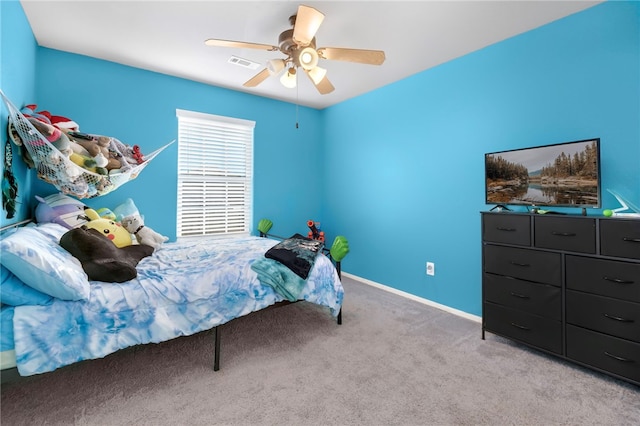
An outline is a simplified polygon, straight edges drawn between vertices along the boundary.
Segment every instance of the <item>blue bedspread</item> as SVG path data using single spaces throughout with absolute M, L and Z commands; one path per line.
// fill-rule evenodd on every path
M 14 337 L 18 371 L 24 376 L 47 372 L 82 360 L 99 358 L 129 346 L 162 341 L 207 330 L 236 318 L 264 308 L 284 299 L 273 288 L 260 283 L 251 267 L 252 263 L 264 257 L 264 253 L 278 241 L 255 237 L 200 239 L 166 243 L 151 256 L 143 259 L 138 265 L 138 278 L 121 284 L 92 282 L 90 299 L 83 301 L 63 301 L 57 299 L 48 306 L 16 306 L 14 313 Z M 301 299 L 328 307 L 333 315 L 337 316 L 343 300 L 343 289 L 334 266 L 326 256 L 319 255 L 300 295 Z
M 275 260 L 267 258 L 256 260 L 252 265 L 252 269 L 257 273 L 260 282 L 271 287 L 279 294 L 289 301 L 295 301 L 299 299 L 299 295 L 305 285 L 305 280 L 301 278 L 292 271 L 286 266 Z

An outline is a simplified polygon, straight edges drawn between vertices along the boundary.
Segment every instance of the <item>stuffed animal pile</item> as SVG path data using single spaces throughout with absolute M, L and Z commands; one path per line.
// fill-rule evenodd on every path
M 137 276 L 136 266 L 141 259 L 152 254 L 162 246 L 169 238 L 158 233 L 144 224 L 143 218 L 132 200 L 128 199 L 113 210 L 107 208 L 93 209 L 63 193 L 42 197 L 35 197 L 39 202 L 36 208 L 36 219 L 38 223 L 57 223 L 69 229 L 60 240 L 60 245 L 80 261 L 90 279 L 107 282 L 125 282 Z
M 130 169 L 134 165 L 144 163 L 144 156 L 137 145 L 129 146 L 113 138 L 106 136 L 94 135 L 80 132 L 79 125 L 74 121 L 65 117 L 52 115 L 47 111 L 35 111 L 37 105 L 28 105 L 20 111 L 34 126 L 42 134 L 61 152 L 69 157 L 73 162 L 90 171 L 101 174 L 107 174 L 113 171 L 121 171 Z
M 79 125 L 74 121 L 65 117 L 53 115 L 47 111 L 36 111 L 36 105 L 28 105 L 20 111 L 30 125 L 34 127 L 48 143 L 34 140 L 23 141 L 13 122 L 9 122 L 9 137 L 21 150 L 21 156 L 29 168 L 36 168 L 39 178 L 54 185 L 63 192 L 81 198 L 93 197 L 106 194 L 117 187 L 112 178 L 129 172 L 136 166 L 145 162 L 145 158 L 138 145 L 129 146 L 112 137 L 84 133 L 80 132 Z M 82 171 L 92 172 L 90 176 Z M 28 125 L 24 123 L 20 128 Z

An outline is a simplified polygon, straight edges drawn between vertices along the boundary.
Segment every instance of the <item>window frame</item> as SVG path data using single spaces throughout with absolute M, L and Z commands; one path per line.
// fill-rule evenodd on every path
M 183 238 L 209 236 L 245 236 L 250 234 L 253 212 L 253 162 L 255 121 L 179 109 L 175 109 L 178 120 L 178 173 L 176 234 L 178 239 Z

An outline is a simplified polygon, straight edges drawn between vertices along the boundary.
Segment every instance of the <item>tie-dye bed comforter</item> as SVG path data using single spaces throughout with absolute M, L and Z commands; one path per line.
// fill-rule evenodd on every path
M 68 301 L 56 300 L 48 306 L 21 306 L 14 309 L 14 336 L 17 366 L 22 376 L 46 372 L 83 360 L 103 357 L 120 349 L 139 344 L 156 343 L 210 329 L 233 319 L 264 308 L 284 299 L 273 288 L 261 284 L 251 266 L 253 262 L 264 257 L 264 253 L 278 241 L 257 237 L 202 239 L 166 243 L 151 256 L 143 259 L 138 265 L 138 278 L 121 284 L 91 282 L 91 294 L 88 301 Z M 319 255 L 299 299 L 328 307 L 333 315 L 337 316 L 343 300 L 343 289 L 334 266 L 326 256 Z

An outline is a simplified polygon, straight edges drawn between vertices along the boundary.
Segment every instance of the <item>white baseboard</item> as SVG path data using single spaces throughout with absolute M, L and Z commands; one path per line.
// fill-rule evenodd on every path
M 481 324 L 482 321 L 480 316 L 473 315 L 463 311 L 455 309 L 409 293 L 357 276 L 343 271 L 340 273 L 344 276 L 360 282 L 395 294 L 444 311 L 473 321 Z
M 0 353 L 0 369 L 2 370 L 10 368 L 16 367 L 16 357 L 15 350 L 11 349 L 12 350 L 8 350 L 1 352 Z

